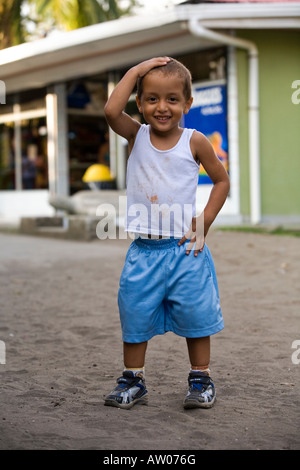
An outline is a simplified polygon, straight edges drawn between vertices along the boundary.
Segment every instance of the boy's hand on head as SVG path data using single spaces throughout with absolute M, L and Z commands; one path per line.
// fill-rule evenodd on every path
M 139 78 L 140 77 L 142 77 L 148 73 L 153 68 L 166 65 L 171 60 L 169 57 L 165 56 L 166 57 L 158 57 L 147 60 L 140 63 L 136 66 Z
M 204 213 L 197 217 L 193 217 L 190 227 L 188 231 L 177 244 L 180 246 L 188 240 L 190 240 L 186 250 L 186 255 L 190 255 L 190 251 L 194 250 L 194 256 L 197 257 L 199 252 L 202 252 L 204 247 L 205 241 L 204 217 Z

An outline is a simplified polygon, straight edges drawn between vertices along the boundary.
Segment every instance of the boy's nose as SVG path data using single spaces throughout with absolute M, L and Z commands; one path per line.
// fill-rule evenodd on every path
M 167 104 L 164 100 L 160 100 L 158 103 L 158 109 L 160 112 L 164 112 L 167 108 Z

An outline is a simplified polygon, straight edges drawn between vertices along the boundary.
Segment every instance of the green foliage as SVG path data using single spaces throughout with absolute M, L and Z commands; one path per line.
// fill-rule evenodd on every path
M 18 44 L 24 41 L 25 35 L 25 28 L 22 16 L 21 11 L 23 0 L 0 0 L 0 47 L 1 49 Z
M 128 0 L 128 6 L 125 8 L 120 6 L 120 0 L 0 0 L 0 49 L 12 46 L 23 42 L 29 37 L 28 32 L 26 27 L 29 23 L 34 26 L 35 31 L 39 31 L 41 36 L 45 35 L 50 31 L 55 28 L 66 31 L 75 29 L 115 19 L 132 11 L 133 6 L 137 5 L 138 0 Z

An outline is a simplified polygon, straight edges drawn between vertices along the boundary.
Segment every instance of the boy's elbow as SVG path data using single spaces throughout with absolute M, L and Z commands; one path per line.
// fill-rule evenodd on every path
M 226 189 L 227 193 L 228 196 L 230 189 L 230 180 L 228 174 L 227 177 L 225 184 Z
M 230 187 L 230 179 L 228 174 L 226 170 L 224 173 L 225 173 L 224 175 L 223 182 L 226 186 L 226 189 L 227 187 L 229 192 Z
M 104 113 L 106 118 L 109 119 L 109 118 L 113 116 L 112 115 L 113 111 L 111 106 L 110 105 L 109 101 L 105 104 L 104 109 Z
M 224 171 L 224 172 L 221 179 L 220 180 L 215 182 L 215 184 L 219 184 L 221 189 L 222 186 L 222 190 L 223 192 L 225 197 L 227 197 L 229 193 L 230 189 L 230 180 L 228 175 L 227 172 Z
M 115 106 L 112 106 L 108 101 L 104 107 L 104 114 L 106 119 L 109 124 L 112 124 L 117 121 L 120 117 L 122 113 L 115 109 Z

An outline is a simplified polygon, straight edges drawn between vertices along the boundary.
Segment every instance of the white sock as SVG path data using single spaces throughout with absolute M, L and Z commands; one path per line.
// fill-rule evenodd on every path
M 206 373 L 209 377 L 210 373 L 210 369 L 208 367 L 206 368 L 196 369 L 192 369 L 191 367 L 190 372 L 199 372 Z
M 145 367 L 141 368 L 126 368 L 125 366 L 124 371 L 129 370 L 127 371 L 131 371 L 133 372 L 135 376 L 143 378 L 145 378 Z

